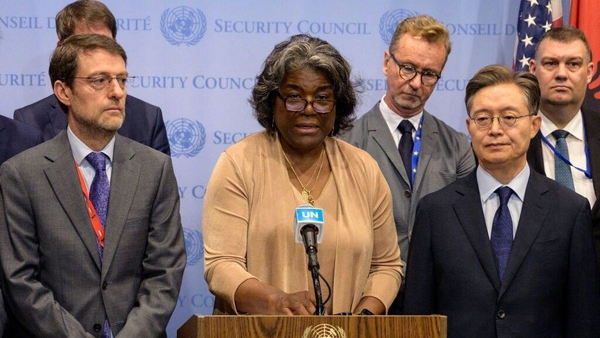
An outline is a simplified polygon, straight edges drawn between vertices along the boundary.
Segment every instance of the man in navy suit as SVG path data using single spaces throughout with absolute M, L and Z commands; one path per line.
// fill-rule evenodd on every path
M 103 3 L 93 0 L 81 0 L 69 4 L 56 15 L 56 29 L 60 43 L 65 39 L 73 34 L 92 33 L 104 35 L 116 39 L 117 29 L 116 20 L 113 14 Z M 126 101 L 126 117 L 118 133 L 164 153 L 170 156 L 170 148 L 163 119 L 162 112 L 160 108 L 127 94 Z M 49 140 L 66 128 L 67 122 L 66 114 L 53 94 L 39 101 L 16 110 L 13 115 L 15 119 L 42 131 L 45 140 Z
M 404 308 L 405 314 L 440 314 L 448 316 L 448 337 L 600 337 L 600 290 L 594 250 L 590 207 L 587 199 L 558 183 L 530 169 L 526 159 L 529 144 L 540 128 L 541 117 L 537 115 L 540 93 L 535 75 L 523 72 L 514 74 L 505 66 L 494 65 L 483 68 L 468 82 L 465 100 L 469 116 L 466 123 L 479 164 L 473 173 L 438 191 L 423 198 L 419 204 L 409 253 Z
M 24 124 L 0 115 L 0 165 L 13 156 L 44 141 L 41 132 Z
M 545 34 L 537 45 L 535 58 L 530 61 L 530 71 L 537 77 L 541 91 L 540 111 L 542 119 L 540 130 L 531 143 L 528 153 L 528 161 L 534 170 L 552 179 L 556 179 L 556 166 L 564 165 L 567 169 L 567 182 L 560 178 L 558 181 L 565 184 L 578 193 L 587 198 L 592 206 L 592 217 L 596 239 L 596 250 L 598 263 L 600 264 L 600 204 L 597 197 L 600 192 L 600 107 L 584 107 L 583 104 L 588 84 L 592 81 L 595 70 L 590 47 L 583 32 L 575 27 L 566 26 L 552 29 Z M 559 130 L 565 134 L 566 153 L 562 153 L 558 148 L 556 135 Z

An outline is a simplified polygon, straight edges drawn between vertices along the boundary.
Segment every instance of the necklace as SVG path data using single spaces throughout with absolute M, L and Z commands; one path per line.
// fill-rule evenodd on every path
M 322 169 L 324 158 L 324 149 L 323 147 L 320 157 L 320 163 L 318 169 L 313 170 L 313 174 L 308 182 L 304 185 L 297 174 L 291 162 L 288 158 L 282 148 L 282 150 L 284 157 L 292 172 L 302 188 L 302 197 L 305 202 L 309 203 L 314 206 L 315 201 L 311 193 L 315 188 L 318 181 L 319 176 Z M 310 183 L 315 175 L 316 171 L 316 178 L 313 185 L 311 189 L 306 188 Z

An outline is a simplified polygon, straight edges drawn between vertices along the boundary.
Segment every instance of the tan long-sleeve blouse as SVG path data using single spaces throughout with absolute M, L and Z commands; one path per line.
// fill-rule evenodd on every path
M 294 210 L 303 203 L 301 195 L 290 181 L 279 140 L 263 131 L 249 136 L 226 150 L 220 157 L 212 174 L 205 197 L 203 213 L 203 234 L 205 253 L 205 278 L 212 293 L 216 296 L 214 313 L 236 314 L 234 296 L 237 289 L 246 279 L 255 278 L 289 293 L 304 291 L 314 292 L 303 244 L 294 242 Z M 377 297 L 388 309 L 394 299 L 402 280 L 400 255 L 392 213 L 391 192 L 376 163 L 367 153 L 336 138 L 327 137 L 326 142 L 326 155 L 331 167 L 331 174 L 323 191 L 315 203 L 315 207 L 323 208 L 325 220 L 323 242 L 318 245 L 320 271 L 332 286 L 331 301 L 325 305 L 328 314 L 353 311 L 363 296 Z M 325 284 L 321 283 L 324 300 L 328 294 Z

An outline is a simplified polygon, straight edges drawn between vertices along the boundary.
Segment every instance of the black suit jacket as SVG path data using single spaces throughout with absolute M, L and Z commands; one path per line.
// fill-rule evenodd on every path
M 585 198 L 532 170 L 527 186 L 518 226 L 502 284 L 499 279 L 485 222 L 475 173 L 423 198 L 419 204 L 408 258 L 404 314 L 442 314 L 448 316 L 448 337 L 579 337 L 600 337 L 600 291 L 594 253 L 589 202 Z
M 161 109 L 158 107 L 127 94 L 125 107 L 126 115 L 122 127 L 117 131 L 121 135 L 127 137 L 164 153 L 170 156 L 170 148 L 164 123 Z M 46 98 L 14 111 L 14 119 L 22 122 L 43 132 L 44 140 L 51 139 L 67 127 L 67 115 L 62 109 L 57 98 L 52 94 Z
M 585 128 L 586 142 L 588 146 L 590 158 L 590 163 L 592 175 L 595 194 L 598 197 L 592 208 L 592 212 L 593 230 L 595 238 L 595 243 L 598 266 L 600 272 L 600 111 L 593 111 L 588 109 L 582 110 L 582 114 Z M 540 137 L 540 131 L 532 140 L 527 155 L 527 160 L 532 169 L 545 176 L 544 163 L 542 149 L 542 141 Z
M 21 123 L 0 115 L 0 165 L 13 156 L 31 147 L 43 142 L 43 138 L 41 132 Z

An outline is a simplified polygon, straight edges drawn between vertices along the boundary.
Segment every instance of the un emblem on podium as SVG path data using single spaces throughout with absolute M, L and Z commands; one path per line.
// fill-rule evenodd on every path
M 301 338 L 346 338 L 347 336 L 345 332 L 341 327 L 337 327 L 329 324 L 323 323 L 325 324 L 320 324 L 306 328 Z
M 161 17 L 161 31 L 166 40 L 171 44 L 179 46 L 180 44 L 193 45 L 197 44 L 203 37 L 207 29 L 206 17 L 201 10 L 185 6 L 180 6 L 171 10 L 170 8 L 164 11 Z

